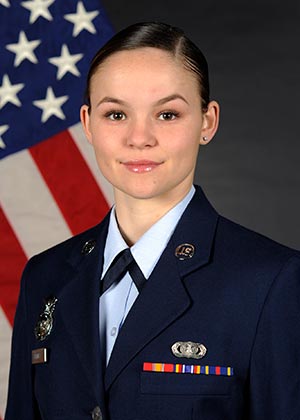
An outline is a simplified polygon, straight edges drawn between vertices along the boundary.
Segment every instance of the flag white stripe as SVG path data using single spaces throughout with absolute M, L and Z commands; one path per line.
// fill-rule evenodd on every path
M 1 191 L 1 203 L 3 210 L 13 229 L 24 251 L 28 258 L 72 236 L 71 232 L 64 219 L 62 214 L 48 188 L 29 152 L 26 150 L 17 153 L 2 160 L 0 167 Z
M 12 331 L 9 323 L 0 305 L 0 367 L 0 416 L 3 420 L 5 410 L 7 397 L 8 387 L 8 380 L 10 360 L 11 340 Z
M 110 184 L 102 174 L 99 169 L 94 155 L 94 151 L 92 147 L 88 142 L 83 131 L 80 123 L 79 123 L 69 128 L 69 131 L 73 139 L 84 158 L 88 166 L 100 188 L 106 200 L 110 206 L 114 203 L 113 191 Z

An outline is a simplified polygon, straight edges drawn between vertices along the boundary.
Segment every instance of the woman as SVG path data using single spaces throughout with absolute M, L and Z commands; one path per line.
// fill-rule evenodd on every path
M 300 259 L 298 253 L 246 229 L 220 216 L 210 205 L 200 188 L 192 185 L 199 146 L 209 143 L 218 129 L 219 105 L 209 99 L 208 69 L 204 56 L 181 30 L 159 23 L 143 23 L 131 26 L 118 34 L 99 51 L 92 62 L 87 82 L 86 101 L 81 110 L 81 120 L 88 140 L 94 148 L 99 168 L 114 188 L 115 206 L 105 220 L 97 226 L 33 258 L 28 264 L 24 272 L 14 331 L 10 386 L 6 420 L 25 419 L 77 419 L 145 420 L 164 419 L 242 420 L 280 419 L 295 420 L 300 418 L 300 314 Z

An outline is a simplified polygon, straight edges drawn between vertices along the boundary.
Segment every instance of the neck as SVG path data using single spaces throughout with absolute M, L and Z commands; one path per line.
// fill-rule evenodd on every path
M 115 191 L 116 215 L 119 228 L 122 235 L 127 244 L 131 246 L 137 242 L 144 233 L 170 210 L 178 204 L 186 195 L 189 191 L 191 186 L 187 189 L 183 190 L 180 194 L 164 196 L 147 199 L 141 199 L 132 197 L 125 194 L 120 191 Z

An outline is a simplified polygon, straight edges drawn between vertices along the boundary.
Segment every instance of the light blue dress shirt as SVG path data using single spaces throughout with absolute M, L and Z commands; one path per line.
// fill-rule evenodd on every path
M 128 272 L 119 283 L 110 287 L 100 298 L 99 308 L 100 341 L 102 354 L 106 354 L 106 363 L 107 365 L 119 331 L 122 326 L 129 311 L 139 293 Z M 173 208 L 160 219 L 130 248 L 133 256 L 147 280 L 150 276 L 174 231 L 179 220 L 194 194 L 195 190 L 193 185 L 188 194 Z M 117 254 L 128 247 L 121 234 L 118 227 L 114 207 L 111 212 L 107 237 L 104 252 L 104 260 L 101 281 Z

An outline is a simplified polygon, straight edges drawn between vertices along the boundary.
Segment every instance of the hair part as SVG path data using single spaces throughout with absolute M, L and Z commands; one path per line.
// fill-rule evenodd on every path
M 118 52 L 128 50 L 134 50 L 140 48 L 151 47 L 160 49 L 169 53 L 177 59 L 181 60 L 185 68 L 195 74 L 199 84 L 199 92 L 201 99 L 203 110 L 206 110 L 209 102 L 209 84 L 208 65 L 204 55 L 200 50 L 185 34 L 180 28 L 174 27 L 164 23 L 156 22 L 144 22 L 137 23 L 126 28 L 119 32 L 108 41 L 96 54 L 92 60 L 88 74 L 85 95 L 85 103 L 90 107 L 90 91 L 91 79 L 105 60 L 112 55 Z

